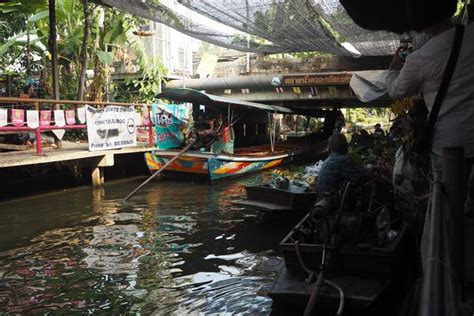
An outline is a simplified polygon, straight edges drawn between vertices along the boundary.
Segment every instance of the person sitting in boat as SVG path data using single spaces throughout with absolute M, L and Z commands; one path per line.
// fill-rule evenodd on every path
M 216 125 L 215 127 L 217 136 L 215 141 L 213 143 L 211 149 L 213 153 L 220 154 L 234 154 L 234 140 L 235 136 L 233 128 L 228 122 L 224 122 L 221 117 L 216 121 Z
M 351 136 L 351 141 L 350 139 L 349 147 L 350 147 L 355 150 L 356 149 L 360 146 L 359 145 L 360 134 L 356 132 L 354 132 Z
M 381 124 L 377 123 L 374 127 L 373 137 L 377 139 L 382 140 L 385 138 L 385 131 L 381 128 Z
M 218 134 L 219 130 L 222 126 L 222 117 L 209 113 L 205 118 L 198 121 L 195 125 L 195 131 L 197 135 L 198 141 L 198 146 L 204 147 L 206 151 L 211 151 L 211 145 L 215 142 L 219 135 Z
M 340 110 L 337 110 L 337 112 L 335 122 L 335 128 L 336 132 L 340 133 L 343 127 L 345 127 L 345 118 L 343 114 Z
M 373 139 L 371 135 L 370 136 L 366 129 L 362 129 L 360 132 L 360 136 L 358 140 L 358 146 L 362 148 L 366 148 L 367 149 L 372 147 L 373 143 Z
M 348 143 L 346 137 L 342 134 L 334 134 L 329 138 L 328 142 L 330 153 L 327 159 L 323 163 L 319 174 L 315 191 L 317 192 L 319 196 L 326 192 L 332 193 L 333 192 L 339 190 L 346 181 L 354 181 L 360 178 L 364 175 L 364 167 L 360 164 L 357 163 L 347 155 L 348 151 Z

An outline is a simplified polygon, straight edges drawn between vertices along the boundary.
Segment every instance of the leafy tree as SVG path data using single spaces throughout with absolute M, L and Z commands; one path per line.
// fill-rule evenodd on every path
M 114 9 L 104 8 L 95 4 L 90 4 L 88 0 L 56 0 L 56 20 L 57 25 L 60 81 L 60 94 L 62 99 L 81 99 L 100 100 L 104 99 L 104 93 L 110 74 L 109 68 L 116 57 L 128 49 L 133 50 L 143 73 L 141 77 L 145 79 L 139 85 L 144 95 L 150 95 L 156 91 L 165 70 L 158 60 L 153 63 L 159 66 L 149 69 L 145 65 L 149 62 L 144 55 L 142 40 L 132 32 L 147 22 Z M 17 0 L 0 3 L 0 17 L 2 21 L 11 21 L 11 23 L 0 22 L 0 67 L 5 70 L 8 66 L 15 65 L 14 70 L 20 72 L 27 72 L 27 61 L 31 61 L 33 70 L 43 70 L 45 82 L 50 79 L 48 75 L 51 71 L 50 56 L 48 51 L 49 21 L 48 0 Z M 93 78 L 87 82 L 87 69 L 93 69 Z M 31 38 L 30 45 L 26 45 L 25 38 Z

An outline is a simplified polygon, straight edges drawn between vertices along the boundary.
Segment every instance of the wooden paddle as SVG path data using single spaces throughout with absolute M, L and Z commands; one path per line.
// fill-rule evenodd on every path
M 194 145 L 196 141 L 193 141 L 181 150 L 177 155 L 172 158 L 159 169 L 156 171 L 147 179 L 135 189 L 128 195 L 125 197 L 123 201 L 125 202 L 129 199 L 136 193 L 140 190 L 150 181 L 164 170 L 173 162 L 177 159 L 187 151 Z

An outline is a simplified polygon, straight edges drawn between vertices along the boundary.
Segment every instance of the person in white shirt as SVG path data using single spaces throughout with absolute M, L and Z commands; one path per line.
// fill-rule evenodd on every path
M 441 163 L 441 151 L 443 147 L 450 147 L 459 146 L 464 147 L 466 157 L 471 161 L 468 165 L 467 175 L 469 176 L 474 154 L 474 24 L 465 25 L 464 34 L 460 52 L 453 76 L 443 101 L 434 127 L 431 151 L 433 169 L 440 169 Z M 388 93 L 391 97 L 395 99 L 411 95 L 421 94 L 430 112 L 443 77 L 448 58 L 451 52 L 455 28 L 451 18 L 446 18 L 421 31 L 432 36 L 424 45 L 407 56 L 403 64 L 398 49 L 389 67 L 389 72 L 386 80 Z M 469 199 L 474 201 L 474 185 L 469 185 Z M 473 211 L 472 203 L 469 201 L 465 207 Z

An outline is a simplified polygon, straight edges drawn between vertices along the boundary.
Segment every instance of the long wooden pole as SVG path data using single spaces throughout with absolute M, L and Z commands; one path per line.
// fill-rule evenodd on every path
M 161 168 L 156 171 L 147 179 L 135 189 L 128 195 L 125 197 L 123 201 L 125 202 L 129 199 L 136 193 L 140 190 L 149 182 L 156 176 L 162 172 L 164 170 L 173 162 L 187 151 L 193 146 L 195 142 L 192 142 L 185 147 L 175 156 L 166 163 Z
M 56 19 L 55 0 L 49 0 L 49 17 L 50 27 L 49 48 L 51 56 L 52 68 L 53 93 L 53 98 L 59 101 L 59 82 L 58 59 L 57 41 L 56 24 Z

